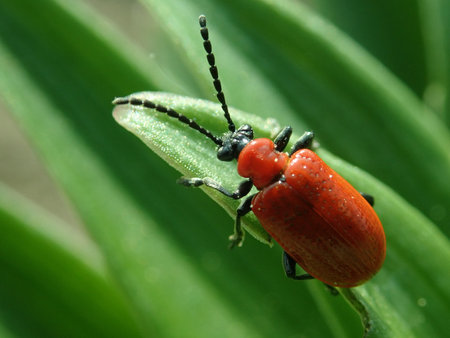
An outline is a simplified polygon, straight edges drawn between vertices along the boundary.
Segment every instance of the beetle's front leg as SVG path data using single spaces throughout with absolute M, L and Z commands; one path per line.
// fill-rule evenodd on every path
M 288 126 L 282 129 L 274 140 L 275 148 L 277 151 L 282 152 L 285 148 L 288 143 L 292 133 L 292 127 Z
M 210 178 L 186 178 L 182 177 L 176 181 L 178 183 L 188 187 L 198 187 L 202 185 L 205 185 L 218 191 L 228 197 L 235 199 L 239 199 L 247 195 L 250 191 L 253 186 L 253 184 L 250 180 L 246 180 L 241 182 L 236 190 L 232 192 L 230 192 L 224 188 L 221 184 L 215 181 Z
M 306 131 L 294 145 L 291 149 L 289 155 L 290 156 L 300 149 L 311 149 L 312 144 L 314 136 L 314 133 L 311 131 Z
M 221 184 L 209 178 L 186 178 L 182 177 L 176 182 L 189 187 L 198 187 L 202 185 L 205 185 L 214 189 L 218 191 L 228 197 L 235 199 L 239 199 L 247 195 L 250 191 L 253 185 L 252 180 L 246 180 L 240 183 L 238 187 L 234 192 L 230 192 L 224 188 Z M 240 220 L 242 216 L 243 216 L 251 211 L 251 202 L 254 196 L 254 195 L 247 197 L 240 205 L 237 210 L 234 228 L 234 233 L 229 237 L 230 243 L 230 249 L 236 246 L 242 246 L 243 241 L 244 237 L 244 232 L 242 229 Z

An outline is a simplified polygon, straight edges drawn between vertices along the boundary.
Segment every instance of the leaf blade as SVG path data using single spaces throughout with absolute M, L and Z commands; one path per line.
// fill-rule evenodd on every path
M 449 312 L 450 296 L 446 281 L 450 278 L 450 272 L 445 268 L 450 262 L 450 244 L 443 234 L 431 222 L 403 200 L 394 192 L 364 172 L 341 161 L 323 149 L 319 149 L 318 153 L 341 174 L 345 177 L 360 191 L 370 191 L 377 199 L 376 209 L 384 225 L 388 241 L 387 258 L 382 271 L 371 281 L 359 287 L 351 289 L 343 289 L 342 293 L 360 314 L 369 336 L 405 336 L 431 334 L 442 335 L 445 331 L 445 320 L 433 314 Z M 196 148 L 190 148 L 190 142 L 196 145 L 206 142 L 203 135 L 156 111 L 155 110 L 129 105 L 115 107 L 114 114 L 119 123 L 137 136 L 157 153 L 164 153 L 163 159 L 184 173 L 196 176 L 213 175 L 227 184 L 236 186 L 239 179 L 228 174 L 226 165 L 222 168 L 219 163 L 205 169 L 214 159 L 215 151 L 210 141 L 200 151 Z M 225 125 L 219 106 L 183 97 L 162 93 L 137 93 L 130 96 L 142 100 L 147 99 L 156 104 L 167 105 L 190 118 L 199 117 L 199 121 L 207 121 L 205 116 L 209 116 L 209 126 Z M 258 128 L 257 137 L 268 137 L 273 130 L 266 127 L 265 122 L 242 112 L 230 111 L 243 122 L 250 121 Z M 231 211 L 237 207 L 235 202 L 225 198 L 220 204 L 227 204 Z M 154 132 L 155 125 L 160 121 L 165 125 L 163 133 Z M 423 300 L 432 302 L 427 311 L 423 311 L 420 304 Z M 204 189 L 205 193 L 216 199 L 216 193 L 210 189 Z M 421 318 L 413 326 L 408 321 L 410 317 Z M 416 295 L 419 305 L 409 300 L 410 294 Z M 404 308 L 399 308 L 396 304 L 403 304 Z M 298 139 L 298 135 L 293 135 L 293 140 Z M 179 143 L 179 139 L 190 140 Z M 396 224 L 402 224 L 400 229 Z M 410 261 L 416 262 L 413 266 Z
M 313 306 L 295 310 L 297 303 L 292 297 L 280 297 L 277 280 L 284 279 L 279 273 L 279 258 L 275 251 L 270 252 L 250 243 L 237 254 L 239 258 L 226 254 L 226 236 L 231 225 L 221 209 L 200 194 L 194 199 L 180 192 L 174 182 L 177 175 L 146 149 L 120 130 L 109 114 L 111 98 L 116 94 L 129 91 L 145 82 L 142 75 L 133 79 L 133 71 L 118 82 L 109 68 L 109 64 L 116 64 L 118 74 L 125 74 L 132 68 L 129 63 L 120 66 L 122 54 L 90 32 L 94 27 L 79 30 L 77 13 L 61 11 L 59 20 L 65 23 L 55 35 L 50 31 L 36 41 L 27 27 L 18 28 L 25 45 L 19 48 L 13 44 L 2 45 L 0 63 L 2 95 L 42 155 L 51 172 L 66 190 L 83 220 L 104 254 L 113 275 L 138 314 L 146 334 L 179 336 L 186 332 L 194 332 L 200 336 L 209 336 L 219 333 L 225 336 L 249 336 L 282 333 L 288 335 L 298 331 L 294 319 L 300 316 L 311 320 L 319 315 Z M 56 62 L 43 46 L 50 44 L 55 49 L 50 52 L 57 56 L 72 52 L 78 63 L 78 67 L 71 67 L 71 63 Z M 296 295 L 306 304 L 314 304 L 306 289 L 291 285 L 282 292 Z M 321 336 L 330 336 L 329 328 L 311 325 L 301 330 Z M 74 48 L 64 36 L 74 33 L 86 48 Z M 18 25 L 31 13 L 19 11 L 10 26 Z M 90 66 L 92 56 L 113 59 L 99 64 L 97 68 Z M 50 9 L 54 2 L 41 2 L 35 13 Z M 267 266 L 254 266 L 254 256 L 266 262 Z M 284 325 L 275 328 L 267 318 Z M 41 69 L 46 69 L 47 77 L 39 77 Z M 40 65 L 40 69 L 29 65 L 31 61 Z M 27 57 L 32 49 L 34 58 L 30 61 Z M 103 86 L 91 86 L 100 81 Z M 255 286 L 253 280 L 262 280 Z M 171 325 L 175 320 L 179 325 Z
M 112 282 L 101 255 L 93 245 L 83 237 L 43 211 L 1 184 L 0 185 L 0 226 L 2 235 L 0 241 L 0 273 L 2 277 L 1 300 L 0 306 L 7 326 L 13 328 L 15 333 L 33 336 L 49 336 L 63 335 L 73 337 L 79 335 L 90 337 L 110 337 L 115 334 L 133 337 L 140 337 L 141 333 L 127 304 Z M 90 304 L 90 312 L 86 311 L 85 304 Z M 28 324 L 24 326 L 22 321 L 17 321 L 16 316 Z M 106 321 L 111 325 L 105 326 Z

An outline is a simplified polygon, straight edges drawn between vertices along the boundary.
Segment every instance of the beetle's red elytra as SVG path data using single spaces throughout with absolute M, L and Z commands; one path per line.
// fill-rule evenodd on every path
M 243 149 L 238 160 L 238 171 L 241 176 L 264 182 L 261 186 L 255 185 L 261 191 L 253 198 L 251 208 L 264 228 L 301 267 L 311 275 L 329 285 L 344 287 L 351 287 L 359 285 L 368 280 L 381 268 L 385 257 L 385 237 L 381 223 L 374 210 L 356 189 L 321 160 L 317 154 L 308 149 L 297 150 L 291 157 L 272 149 L 271 153 L 267 152 L 269 142 L 274 143 L 267 139 L 255 139 Z M 277 173 L 271 171 L 269 163 L 275 161 L 273 168 L 283 168 Z
M 112 102 L 117 105 L 128 104 L 141 106 L 167 114 L 201 133 L 210 139 L 218 146 L 217 156 L 220 161 L 237 160 L 237 168 L 239 175 L 245 178 L 235 191 L 230 192 L 219 183 L 209 178 L 182 178 L 177 182 L 189 187 L 208 186 L 233 199 L 240 199 L 246 196 L 237 209 L 234 234 L 230 238 L 230 247 L 242 245 L 244 234 L 241 224 L 241 217 L 252 211 L 258 219 L 263 227 L 284 250 L 283 259 L 283 266 L 287 276 L 295 280 L 317 279 L 332 287 L 352 287 L 357 286 L 371 279 L 379 270 L 384 262 L 386 251 L 386 242 L 383 227 L 373 208 L 374 200 L 372 196 L 359 192 L 349 183 L 332 169 L 312 150 L 313 132 L 307 132 L 294 144 L 289 153 L 284 152 L 292 133 L 292 127 L 285 127 L 273 141 L 265 138 L 254 139 L 252 126 L 246 124 L 236 129 L 229 112 L 221 86 L 204 15 L 199 17 L 201 33 L 215 89 L 230 131 L 221 137 L 216 136 L 190 119 L 172 109 L 132 95 L 116 99 Z M 296 263 L 305 270 L 306 274 L 296 275 Z M 254 185 L 258 189 L 257 193 L 247 196 Z

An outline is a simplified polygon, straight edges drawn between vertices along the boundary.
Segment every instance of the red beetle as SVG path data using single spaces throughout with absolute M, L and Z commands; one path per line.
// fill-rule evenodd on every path
M 218 99 L 221 104 L 230 132 L 221 137 L 217 137 L 193 121 L 171 109 L 137 97 L 132 95 L 114 100 L 113 104 L 128 104 L 142 106 L 167 114 L 203 134 L 213 141 L 218 147 L 217 156 L 220 161 L 231 161 L 237 158 L 239 175 L 246 178 L 233 193 L 228 191 L 218 183 L 208 178 L 181 178 L 178 182 L 184 185 L 197 187 L 204 184 L 234 199 L 246 197 L 237 209 L 234 234 L 230 237 L 231 247 L 242 245 L 243 235 L 240 218 L 252 210 L 264 228 L 284 249 L 283 264 L 287 277 L 299 280 L 315 278 L 330 286 L 345 287 L 353 287 L 361 284 L 370 279 L 381 267 L 384 261 L 386 246 L 384 230 L 373 208 L 373 197 L 359 192 L 321 160 L 319 156 L 310 150 L 314 136 L 312 132 L 306 132 L 294 145 L 288 154 L 283 152 L 292 133 L 292 127 L 285 127 L 273 141 L 265 138 L 253 139 L 253 131 L 251 125 L 244 125 L 237 129 L 231 119 L 221 86 L 204 16 L 200 16 L 201 33 Z M 308 274 L 297 275 L 295 269 L 298 263 Z M 253 186 L 260 191 L 247 197 Z

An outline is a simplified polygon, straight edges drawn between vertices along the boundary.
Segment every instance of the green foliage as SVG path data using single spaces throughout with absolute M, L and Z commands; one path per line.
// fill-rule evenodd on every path
M 130 42 L 100 14 L 80 2 L 4 0 L 0 2 L 0 95 L 40 154 L 53 177 L 67 193 L 93 241 L 62 228 L 64 224 L 0 185 L 0 333 L 10 336 L 95 336 L 219 337 L 357 336 L 364 332 L 356 314 L 362 318 L 367 337 L 446 336 L 450 307 L 449 272 L 450 194 L 450 139 L 448 129 L 449 21 L 446 1 L 402 1 L 390 8 L 388 0 L 370 6 L 354 1 L 346 12 L 333 1 L 319 0 L 310 2 L 328 21 L 299 3 L 283 1 L 155 0 L 142 1 L 165 31 L 167 46 L 160 46 L 152 59 Z M 148 89 L 154 100 L 179 110 L 219 134 L 226 128 L 217 104 L 155 91 L 162 90 L 214 100 L 197 23 L 198 14 L 207 14 L 210 34 L 228 103 L 254 115 L 231 109 L 237 123 L 250 122 L 260 136 L 272 136 L 280 125 L 292 124 L 297 136 L 305 129 L 314 129 L 321 145 L 319 155 L 360 190 L 376 196 L 376 209 L 386 229 L 388 248 L 385 266 L 373 280 L 357 288 L 341 291 L 340 297 L 331 297 L 318 281 L 300 283 L 284 279 L 277 244 L 272 249 L 247 235 L 244 247 L 227 252 L 227 236 L 232 230 L 232 215 L 237 203 L 205 189 L 214 202 L 198 189 L 184 189 L 174 183 L 179 174 L 215 177 L 231 189 L 239 181 L 234 164 L 217 162 L 212 142 L 163 115 L 143 109 L 121 106 L 114 113 L 118 122 L 141 138 L 153 151 L 119 127 L 110 114 L 112 98 Z M 245 219 L 246 228 L 263 243 L 269 241 L 253 216 Z M 352 167 L 327 151 L 363 169 Z M 408 24 L 408 33 L 400 19 Z

